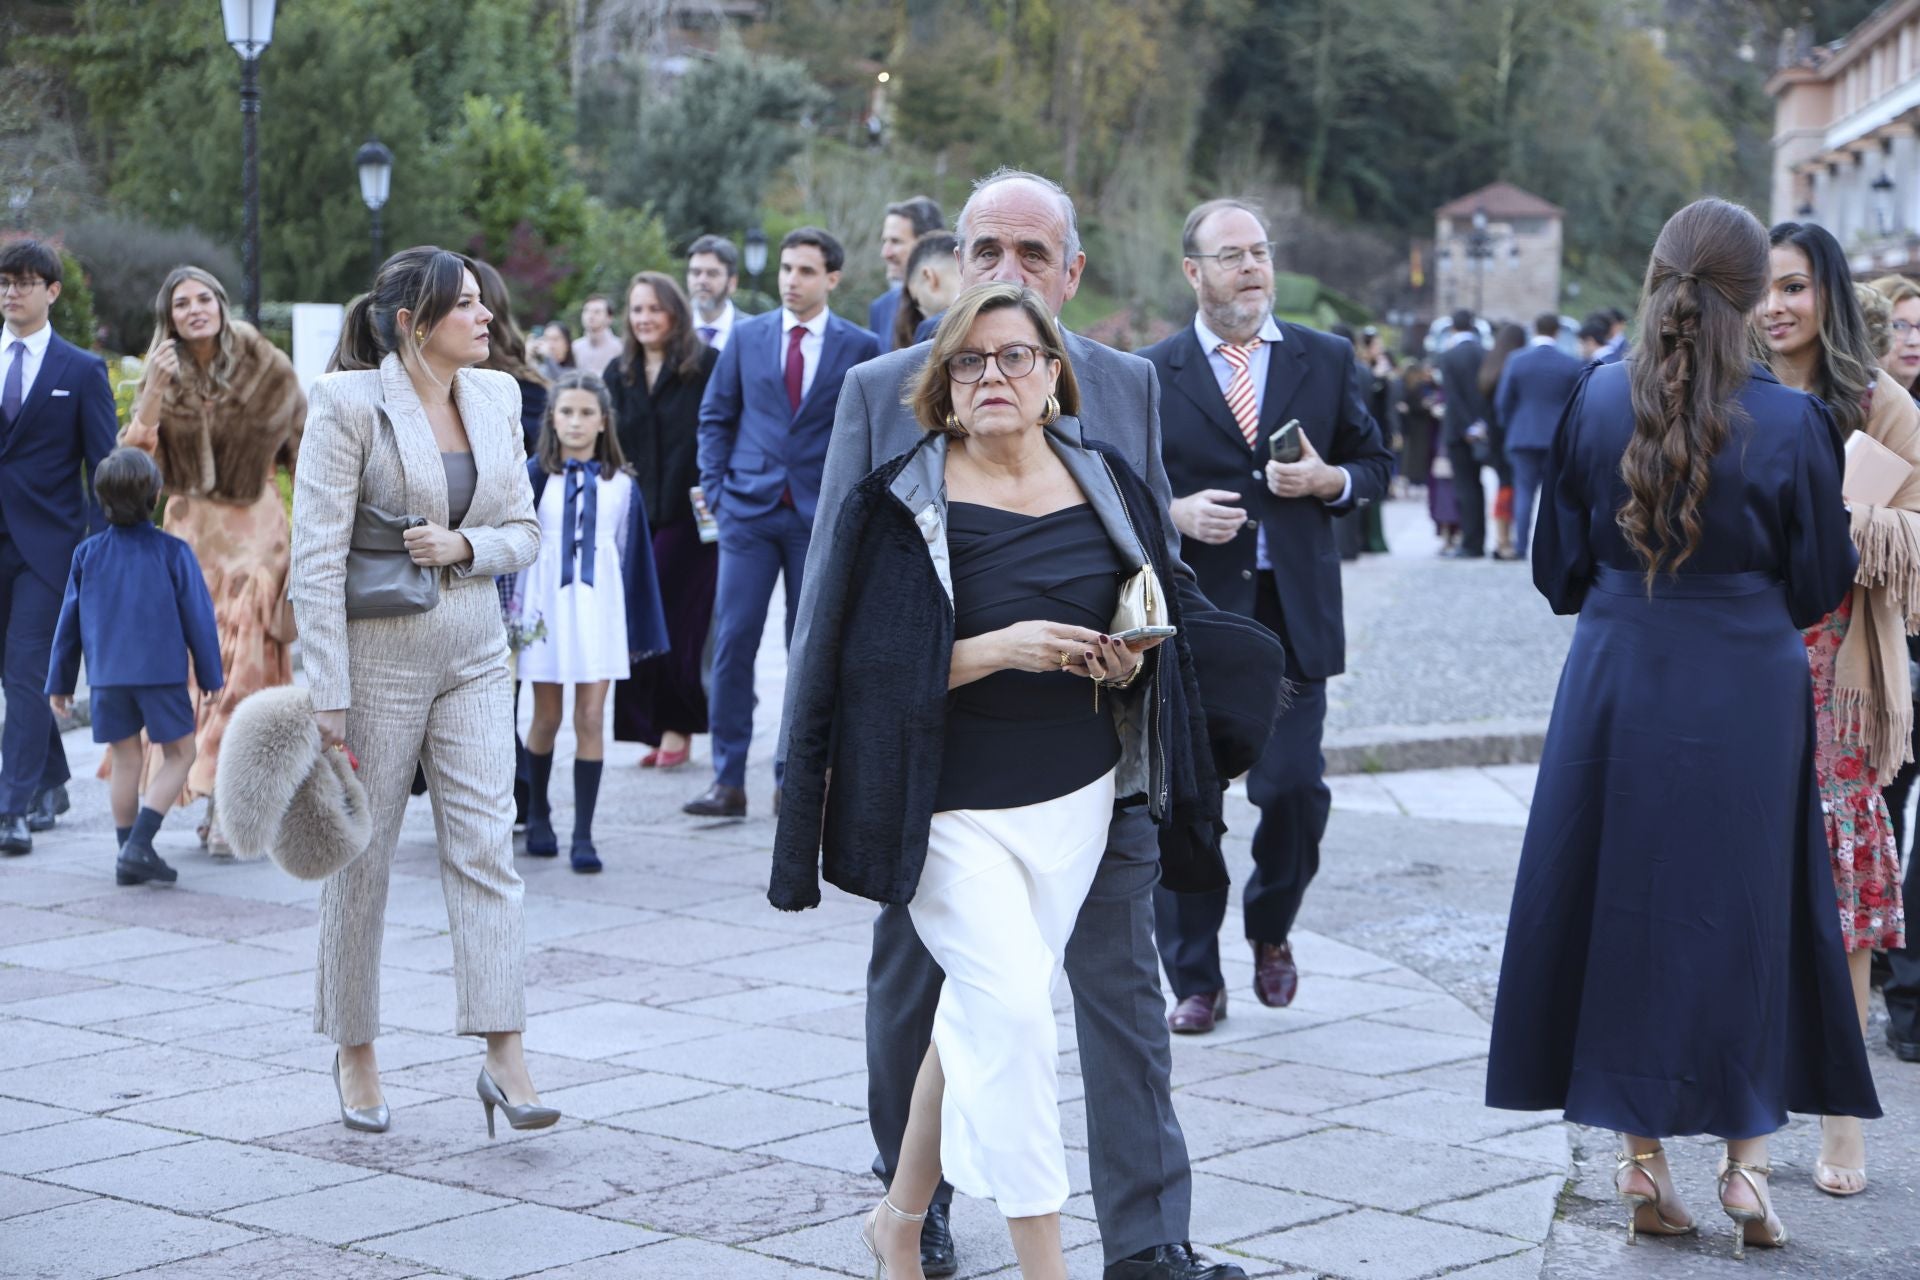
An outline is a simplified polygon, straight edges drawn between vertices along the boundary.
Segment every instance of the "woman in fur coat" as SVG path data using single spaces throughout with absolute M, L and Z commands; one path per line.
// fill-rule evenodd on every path
M 275 478 L 278 468 L 295 469 L 307 405 L 289 358 L 251 326 L 232 317 L 226 292 L 214 276 L 196 267 L 182 265 L 169 273 L 155 300 L 156 325 L 132 418 L 122 432 L 121 442 L 155 455 L 167 493 L 163 527 L 192 546 L 214 601 L 226 686 L 217 696 L 199 699 L 196 758 L 181 803 L 213 793 L 221 739 L 233 711 L 251 692 L 291 682 L 292 615 L 285 601 L 290 548 L 287 512 Z M 202 839 L 217 857 L 230 853 L 210 803 Z

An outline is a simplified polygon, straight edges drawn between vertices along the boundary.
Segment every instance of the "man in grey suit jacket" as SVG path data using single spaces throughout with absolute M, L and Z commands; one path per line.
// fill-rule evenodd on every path
M 1187 1244 L 1191 1194 L 1188 1152 L 1170 1100 L 1170 1052 L 1153 937 L 1153 890 L 1158 878 L 1158 837 L 1143 804 L 1116 808 L 1106 853 L 1068 945 L 1064 965 L 1074 993 L 1078 1039 L 1087 1087 L 1092 1191 L 1107 1264 L 1105 1280 L 1245 1280 L 1241 1268 L 1205 1262 Z M 890 1183 L 899 1152 L 916 1074 L 926 1050 L 943 975 L 919 940 L 905 907 L 887 906 L 876 920 L 868 978 L 867 1037 L 870 1124 L 877 1144 L 876 1175 Z M 1035 175 L 1002 169 L 978 182 L 956 225 L 963 285 L 1002 280 L 1027 284 L 1057 311 L 1075 293 L 1084 264 L 1071 199 L 1056 184 Z M 816 558 L 829 553 L 846 492 L 876 466 L 911 447 L 923 433 L 902 399 L 903 389 L 924 363 L 930 346 L 923 342 L 850 369 L 843 385 L 820 489 L 808 566 L 789 654 L 788 708 L 807 656 Z M 1158 380 L 1149 362 L 1068 333 L 1066 346 L 1081 388 L 1083 432 L 1120 450 L 1166 506 L 1172 496 L 1161 459 Z M 945 1210 L 952 1191 L 943 1185 L 922 1231 L 923 1269 L 928 1276 L 950 1275 L 956 1266 Z M 1169 559 L 1179 566 L 1177 533 L 1169 527 Z

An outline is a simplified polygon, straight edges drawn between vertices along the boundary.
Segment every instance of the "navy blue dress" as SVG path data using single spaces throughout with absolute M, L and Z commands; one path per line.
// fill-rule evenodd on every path
M 1826 407 L 1757 367 L 1737 399 L 1745 415 L 1713 463 L 1699 548 L 1677 574 L 1662 573 L 1649 600 L 1642 567 L 1614 521 L 1628 494 L 1618 466 L 1634 427 L 1624 363 L 1589 370 L 1576 392 L 1550 453 L 1533 553 L 1534 582 L 1556 613 L 1580 615 L 1554 707 L 1517 877 L 1494 1020 L 1486 1102 L 1514 1110 L 1562 1109 L 1570 1121 L 1650 1137 L 1702 1134 L 1742 1140 L 1779 1130 L 1789 1112 L 1879 1116 L 1846 968 L 1814 772 L 1811 679 L 1800 630 L 1824 617 L 1849 591 L 1856 561 L 1840 491 L 1838 446 Z

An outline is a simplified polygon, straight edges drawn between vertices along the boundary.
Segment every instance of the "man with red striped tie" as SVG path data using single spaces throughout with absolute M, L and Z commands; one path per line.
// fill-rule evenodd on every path
M 1193 210 L 1183 229 L 1183 269 L 1199 304 L 1193 325 L 1140 352 L 1156 366 L 1162 386 L 1163 455 L 1172 490 L 1171 516 L 1182 537 L 1181 553 L 1204 595 L 1219 608 L 1248 616 L 1276 633 L 1286 646 L 1286 673 L 1297 689 L 1248 779 L 1248 796 L 1262 813 L 1252 841 L 1255 869 L 1244 889 L 1245 927 L 1256 963 L 1254 994 L 1264 1005 L 1286 1007 L 1299 984 L 1288 937 L 1307 885 L 1316 871 L 1329 805 L 1321 746 L 1327 679 L 1345 669 L 1341 573 L 1331 520 L 1383 498 L 1394 463 L 1368 410 L 1359 366 L 1346 340 L 1274 318 L 1273 244 L 1259 211 L 1245 202 L 1214 199 Z M 1156 889 L 1156 939 L 1178 1003 L 1168 1022 L 1175 1033 L 1205 1033 L 1227 1010 L 1217 935 L 1226 915 L 1227 892 L 1185 896 Z M 1274 461 L 1272 438 L 1296 419 L 1297 461 Z

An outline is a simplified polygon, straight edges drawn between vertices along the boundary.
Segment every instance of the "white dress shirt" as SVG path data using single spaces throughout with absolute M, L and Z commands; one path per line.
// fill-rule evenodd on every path
M 1549 346 L 1558 347 L 1558 337 L 1535 334 L 1530 338 L 1529 347 Z
M 820 363 L 829 311 L 824 305 L 812 319 L 803 323 L 797 319 L 791 311 L 783 307 L 780 345 L 776 356 L 777 366 L 781 371 L 783 380 L 791 331 L 797 326 L 805 330 L 806 335 L 799 340 L 803 366 L 802 381 L 802 401 L 809 394 Z
M 708 344 L 716 353 L 723 351 L 731 337 L 738 313 L 730 298 L 724 302 L 720 315 L 713 321 L 704 320 L 695 312 L 695 322 L 696 334 L 703 328 L 711 328 L 715 331 Z
M 21 403 L 23 407 L 30 394 L 53 335 L 52 323 L 46 322 L 31 334 L 23 336 L 16 334 L 11 325 L 0 326 L 0 386 L 2 386 L 15 358 L 13 345 L 17 340 L 26 343 L 22 371 Z

